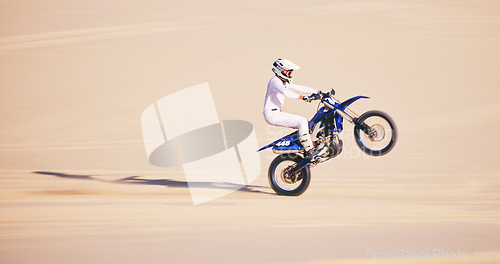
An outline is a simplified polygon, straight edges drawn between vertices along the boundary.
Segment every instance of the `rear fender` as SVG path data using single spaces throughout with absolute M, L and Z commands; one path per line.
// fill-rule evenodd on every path
M 296 145 L 301 146 L 299 139 L 298 132 L 296 131 L 279 139 L 257 150 L 257 152 L 273 147 L 283 148 L 290 147 Z

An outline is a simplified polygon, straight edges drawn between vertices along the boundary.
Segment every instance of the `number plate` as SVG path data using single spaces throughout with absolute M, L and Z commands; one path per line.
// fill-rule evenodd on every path
M 283 140 L 285 141 L 281 141 L 275 144 L 275 146 L 280 147 L 288 146 L 292 145 L 291 141 L 287 140 Z

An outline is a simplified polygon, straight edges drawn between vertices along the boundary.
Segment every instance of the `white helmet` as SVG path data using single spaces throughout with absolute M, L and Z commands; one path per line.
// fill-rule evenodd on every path
M 273 63 L 273 66 L 272 70 L 280 79 L 289 83 L 291 83 L 293 79 L 292 76 L 292 71 L 300 69 L 300 67 L 290 61 L 286 59 L 278 59 Z

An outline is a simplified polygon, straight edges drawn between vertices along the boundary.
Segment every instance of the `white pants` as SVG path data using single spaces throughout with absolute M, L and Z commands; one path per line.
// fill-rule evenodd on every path
M 283 112 L 278 110 L 274 111 L 268 111 L 264 112 L 264 117 L 267 123 L 271 125 L 298 129 L 299 136 L 306 135 L 304 134 L 309 134 L 308 123 L 307 119 L 301 116 L 291 114 Z

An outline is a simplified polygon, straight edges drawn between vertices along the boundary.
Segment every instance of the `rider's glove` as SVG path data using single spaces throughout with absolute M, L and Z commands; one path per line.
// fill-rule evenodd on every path
M 321 99 L 321 95 L 317 93 L 314 93 L 309 96 L 311 99 L 312 100 L 316 100 Z
M 303 100 L 309 103 L 313 100 L 311 97 L 312 96 L 302 96 L 302 100 Z

